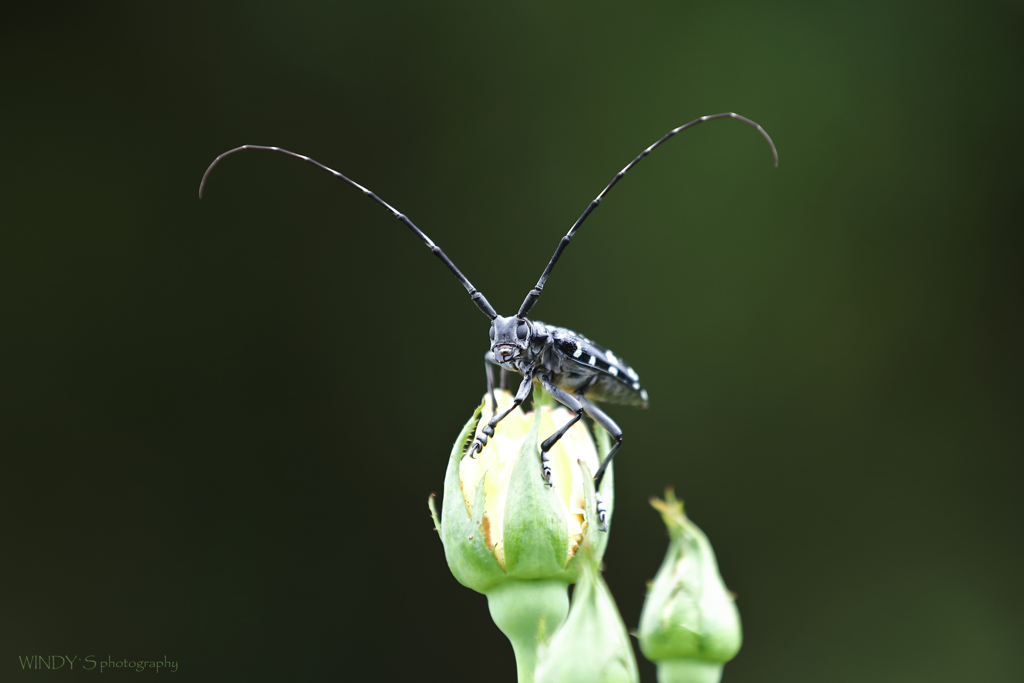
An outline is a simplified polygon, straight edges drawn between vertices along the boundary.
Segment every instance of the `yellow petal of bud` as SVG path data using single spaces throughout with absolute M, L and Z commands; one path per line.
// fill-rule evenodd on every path
M 484 481 L 483 529 L 486 543 L 503 569 L 505 565 L 503 540 L 504 518 L 511 475 L 534 420 L 534 412 L 526 413 L 517 407 L 496 425 L 494 434 L 476 458 L 464 457 L 460 465 L 460 482 L 469 515 L 474 517 L 474 503 L 480 480 Z M 572 559 L 583 540 L 587 528 L 585 491 L 580 461 L 584 461 L 592 472 L 599 467 L 598 453 L 588 429 L 581 419 L 548 452 L 548 464 L 551 470 L 550 483 L 564 515 L 569 544 L 565 565 Z M 563 407 L 542 406 L 539 441 L 543 441 L 573 417 L 572 413 Z M 495 390 L 499 414 L 513 404 L 513 396 L 505 391 Z M 493 414 L 489 397 L 485 397 L 483 410 L 477 428 L 477 437 Z

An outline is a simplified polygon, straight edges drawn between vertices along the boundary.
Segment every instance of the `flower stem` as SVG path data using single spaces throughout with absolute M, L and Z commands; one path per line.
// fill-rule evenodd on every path
M 658 683 L 719 683 L 722 675 L 723 664 L 718 662 L 707 662 L 690 659 L 677 659 L 675 660 L 662 660 L 657 663 L 657 673 Z
M 569 609 L 568 587 L 566 582 L 561 580 L 509 580 L 491 589 L 487 594 L 489 607 L 492 618 L 501 631 L 509 638 L 515 654 L 518 678 L 518 683 L 533 683 L 538 645 L 548 640 L 564 621 Z

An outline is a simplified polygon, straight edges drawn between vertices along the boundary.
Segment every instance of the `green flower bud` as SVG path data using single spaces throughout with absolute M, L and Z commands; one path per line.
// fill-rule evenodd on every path
M 536 683 L 639 683 L 639 675 L 630 639 L 612 596 L 588 547 L 580 554 L 588 557 L 580 562 L 581 575 L 573 595 L 571 608 L 564 624 L 541 651 L 536 672 Z
M 440 522 L 430 501 L 436 527 L 440 534 L 449 568 L 460 583 L 487 596 L 492 618 L 514 645 L 520 681 L 532 681 L 537 645 L 558 629 L 569 611 L 568 585 L 578 580 L 577 551 L 589 537 L 595 537 L 593 544 L 603 552 L 609 534 L 600 530 L 595 511 L 592 473 L 600 462 L 595 444 L 584 424 L 578 421 L 549 451 L 550 483 L 543 478 L 539 435 L 549 435 L 573 416 L 567 409 L 541 405 L 530 415 L 517 408 L 498 424 L 483 450 L 475 458 L 461 457 L 475 425 L 480 429 L 491 416 L 489 395 L 484 397 L 483 404 L 466 424 L 453 447 L 446 475 Z M 613 507 L 611 476 L 604 477 L 602 492 L 609 522 Z M 499 412 L 509 408 L 513 397 L 505 391 L 495 391 Z M 607 437 L 601 443 L 607 453 Z
M 667 489 L 665 500 L 652 499 L 651 503 L 661 514 L 670 534 L 670 545 L 664 560 L 651 586 L 642 611 L 638 636 L 644 656 L 658 664 L 658 683 L 716 683 L 720 680 L 724 664 L 738 653 L 742 639 L 740 621 L 733 597 L 725 587 L 710 543 L 705 535 L 684 515 L 682 501 L 677 501 L 671 489 Z

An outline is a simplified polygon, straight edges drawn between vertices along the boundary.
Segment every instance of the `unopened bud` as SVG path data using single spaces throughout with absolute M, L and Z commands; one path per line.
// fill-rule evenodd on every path
M 742 639 L 739 615 L 732 596 L 723 583 L 711 545 L 706 536 L 684 515 L 682 504 L 669 488 L 664 501 L 652 498 L 651 503 L 662 515 L 670 535 L 670 545 L 664 560 L 651 586 L 642 610 L 638 635 L 644 656 L 658 665 L 658 683 L 716 683 L 720 680 L 724 664 L 738 653 Z
M 639 683 L 639 676 L 637 666 L 629 636 L 612 596 L 590 551 L 588 547 L 581 552 L 581 575 L 574 591 L 568 617 L 547 646 L 542 649 L 536 671 L 536 683 Z
M 473 458 L 462 455 L 476 423 L 478 434 L 492 414 L 488 396 L 465 427 L 453 447 L 447 470 L 440 521 L 431 501 L 431 510 L 445 550 L 446 560 L 455 578 L 465 586 L 487 595 L 492 618 L 513 644 L 521 681 L 532 681 L 537 646 L 560 627 L 569 609 L 568 586 L 579 578 L 578 549 L 587 542 L 602 554 L 606 546 L 613 499 L 611 476 L 605 476 L 601 487 L 605 523 L 598 521 L 592 474 L 599 465 L 598 451 L 584 423 L 578 422 L 550 449 L 543 463 L 539 443 L 573 416 L 564 408 L 540 404 L 532 415 L 516 408 L 497 424 L 483 449 Z M 509 408 L 513 398 L 505 391 L 495 391 L 499 411 Z M 607 453 L 607 437 L 601 445 Z

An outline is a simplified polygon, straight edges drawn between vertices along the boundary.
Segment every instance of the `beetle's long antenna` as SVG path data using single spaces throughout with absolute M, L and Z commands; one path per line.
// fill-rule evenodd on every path
M 682 131 L 709 120 L 724 118 L 736 119 L 757 129 L 769 144 L 773 155 L 776 168 L 778 164 L 778 154 L 772 140 L 762 127 L 753 121 L 734 113 L 729 112 L 701 117 L 672 130 L 647 148 L 621 170 L 591 203 L 562 239 L 534 288 L 530 290 L 518 313 L 519 318 L 525 317 L 539 299 L 546 281 L 565 248 L 579 227 L 616 183 L 632 168 L 657 147 Z
M 340 173 L 306 156 L 277 147 L 253 145 L 243 145 L 221 154 L 212 162 L 203 175 L 199 189 L 199 197 L 202 198 L 207 180 L 214 167 L 225 157 L 244 150 L 263 150 L 277 152 L 302 160 L 330 173 L 357 189 L 392 213 L 396 218 L 417 235 L 457 278 L 469 293 L 474 304 L 491 320 L 498 316 L 483 294 L 477 290 L 448 257 L 430 238 L 403 214 L 377 196 L 376 194 Z

